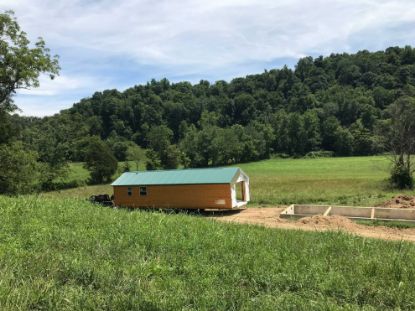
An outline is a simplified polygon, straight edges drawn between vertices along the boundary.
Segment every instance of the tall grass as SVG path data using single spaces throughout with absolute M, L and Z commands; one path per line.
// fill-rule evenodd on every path
M 0 198 L 0 310 L 34 309 L 55 310 L 89 310 L 93 309 L 118 310 L 329 310 L 337 309 L 354 310 L 396 309 L 415 310 L 415 244 L 388 242 L 356 237 L 337 232 L 320 233 L 276 230 L 253 226 L 219 223 L 199 217 L 152 212 L 117 210 L 92 205 L 84 200 L 34 197 Z

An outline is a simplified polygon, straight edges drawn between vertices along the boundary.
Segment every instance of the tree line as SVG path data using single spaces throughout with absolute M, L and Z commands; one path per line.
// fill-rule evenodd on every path
M 105 182 L 111 174 L 110 169 L 104 177 L 100 172 L 109 167 L 114 167 L 116 161 L 139 160 L 138 146 L 146 149 L 146 169 L 217 166 L 266 159 L 275 155 L 283 157 L 370 155 L 397 150 L 391 143 L 391 126 L 401 124 L 402 113 L 408 112 L 413 121 L 413 99 L 415 95 L 415 49 L 409 46 L 388 48 L 379 52 L 360 51 L 354 54 L 332 54 L 326 57 L 307 57 L 300 59 L 292 69 L 285 66 L 280 69 L 266 70 L 262 73 L 234 79 L 228 82 L 221 80 L 213 83 L 203 80 L 195 84 L 184 82 L 173 83 L 166 79 L 152 80 L 143 85 L 137 85 L 124 91 L 110 90 L 94 93 L 91 97 L 82 99 L 72 107 L 53 116 L 41 118 L 19 116 L 11 113 L 16 109 L 11 100 L 14 90 L 2 100 L 0 108 L 0 156 L 2 147 L 9 151 L 9 146 L 30 151 L 26 155 L 45 168 L 43 187 L 50 187 L 58 177 L 64 174 L 68 161 L 84 162 L 91 171 L 91 181 Z M 24 78 L 22 86 L 38 86 L 37 76 L 41 72 L 56 74 L 58 70 L 57 60 L 51 56 L 41 40 L 36 50 L 44 57 L 43 66 L 32 74 L 32 85 L 24 85 Z M 8 23 L 16 20 L 3 13 L 3 17 Z M 409 144 L 404 153 L 413 153 L 413 146 Z M 399 114 L 395 114 L 401 105 L 408 107 Z M 1 84 L 1 91 L 7 95 L 7 87 Z
M 52 117 L 39 118 L 20 118 L 21 132 L 20 139 L 32 144 L 33 148 L 40 148 L 34 137 L 47 132 L 48 127 L 53 127 L 52 137 L 63 136 L 56 140 L 61 148 L 66 149 L 66 158 L 72 161 L 83 161 L 82 142 L 87 137 L 97 136 L 107 143 L 119 160 L 124 160 L 130 143 L 149 149 L 150 167 L 157 168 L 175 167 L 180 164 L 191 167 L 223 165 L 264 159 L 273 154 L 292 156 L 304 156 L 311 152 L 326 151 L 336 156 L 369 155 L 385 152 L 386 148 L 378 131 L 389 117 L 388 107 L 402 96 L 415 96 L 415 49 L 408 46 L 403 48 L 393 47 L 377 52 L 361 51 L 355 54 L 333 54 L 327 57 L 307 57 L 299 60 L 294 69 L 286 67 L 240 78 L 212 83 L 203 80 L 193 85 L 188 82 L 171 83 L 167 79 L 153 80 L 145 85 L 138 85 L 121 92 L 112 89 L 96 93 Z

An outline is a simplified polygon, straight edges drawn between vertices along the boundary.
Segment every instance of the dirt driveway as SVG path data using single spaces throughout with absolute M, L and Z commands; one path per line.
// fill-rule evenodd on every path
M 279 218 L 279 215 L 284 208 L 280 207 L 267 207 L 263 208 L 250 208 L 239 211 L 234 211 L 211 214 L 207 217 L 218 221 L 260 225 L 272 228 L 285 229 L 293 229 L 311 231 L 341 230 L 349 233 L 366 237 L 383 239 L 388 240 L 405 240 L 415 242 L 415 228 L 402 229 L 379 226 L 368 226 L 354 223 L 347 218 L 339 216 L 315 216 L 303 218 L 297 221 L 284 219 Z

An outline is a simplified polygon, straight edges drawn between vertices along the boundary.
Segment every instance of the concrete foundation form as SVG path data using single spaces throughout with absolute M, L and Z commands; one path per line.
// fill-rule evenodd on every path
M 339 206 L 321 205 L 303 205 L 292 204 L 283 211 L 280 215 L 281 218 L 293 218 L 295 219 L 317 215 L 330 216 L 336 215 L 343 216 L 352 219 L 373 220 L 392 221 L 415 222 L 415 209 L 411 209 L 407 208 L 403 209 L 394 208 L 372 207 Z

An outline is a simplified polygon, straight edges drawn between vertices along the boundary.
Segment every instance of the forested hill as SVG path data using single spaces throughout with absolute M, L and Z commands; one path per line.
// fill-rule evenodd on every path
M 402 95 L 415 96 L 415 49 L 408 47 L 403 48 L 393 47 L 377 52 L 361 51 L 355 54 L 333 54 L 327 57 L 308 57 L 300 59 L 293 70 L 286 67 L 240 78 L 212 83 L 203 80 L 193 85 L 187 82 L 171 83 L 166 79 L 132 87 L 122 92 L 111 90 L 95 93 L 92 97 L 83 99 L 71 108 L 51 117 L 41 119 L 31 118 L 18 118 L 22 128 L 21 137 L 26 143 L 36 149 L 42 158 L 63 152 L 68 159 L 76 161 L 82 160 L 82 150 L 90 136 L 97 136 L 106 141 L 120 161 L 125 158 L 127 146 L 132 142 L 149 149 L 150 167 L 174 167 L 180 162 L 187 166 L 221 165 L 267 158 L 273 153 L 283 153 L 289 155 L 304 155 L 310 152 L 322 150 L 331 151 L 336 155 L 366 155 L 381 152 L 383 147 L 376 134 L 383 121 L 388 118 L 387 107 Z

